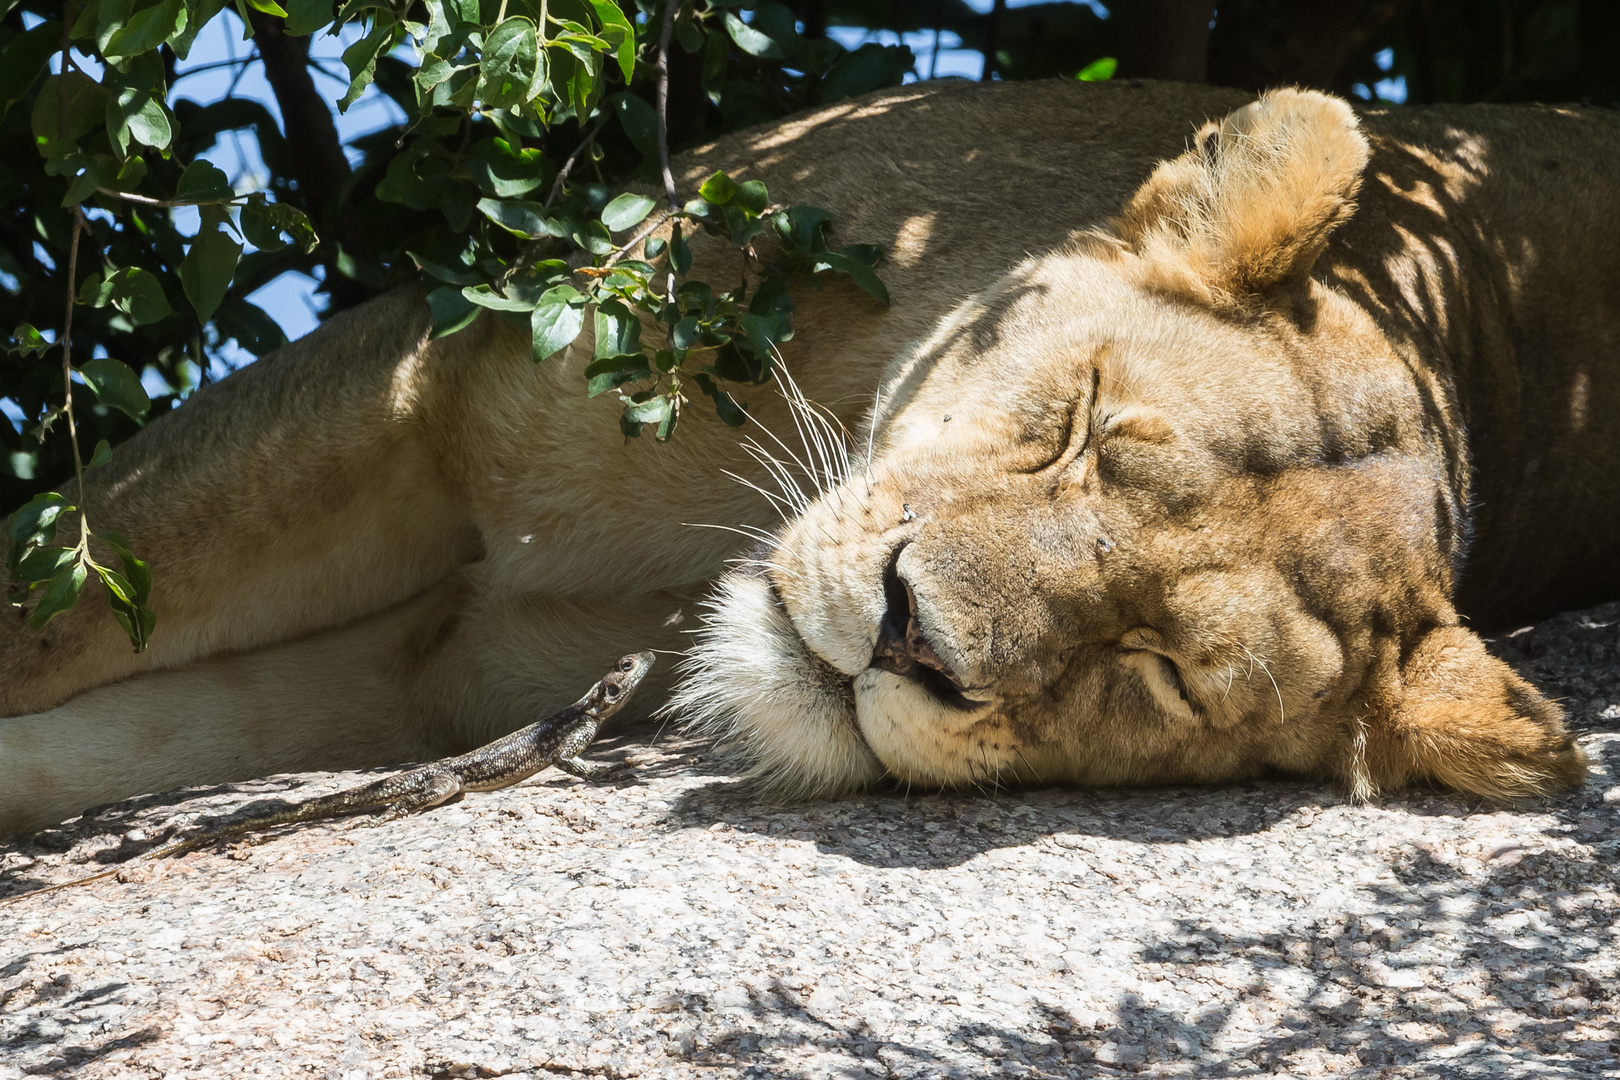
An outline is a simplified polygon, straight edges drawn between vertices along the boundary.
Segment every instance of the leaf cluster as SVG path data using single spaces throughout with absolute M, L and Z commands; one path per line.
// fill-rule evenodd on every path
M 281 0 L 23 0 L 8 7 L 0 40 L 0 260 L 0 281 L 10 295 L 12 347 L 0 363 L 5 394 L 29 422 L 9 436 L 12 491 L 39 494 L 12 518 L 12 602 L 32 602 L 39 624 L 70 606 L 92 576 L 100 580 L 137 649 L 151 634 L 148 575 L 120 540 L 92 530 L 82 502 L 38 487 L 40 480 L 102 466 L 112 445 L 198 383 L 227 339 L 259 354 L 285 342 L 275 324 L 247 295 L 284 270 L 315 268 L 373 289 L 425 278 L 436 336 L 458 333 L 482 312 L 526 326 L 537 362 L 572 344 L 591 320 L 596 343 L 584 393 L 618 395 L 623 433 L 668 439 L 698 393 L 731 425 L 747 417 L 727 386 L 768 382 L 778 346 L 792 336 L 789 280 L 841 273 L 885 303 L 875 246 L 828 245 L 829 216 L 810 207 L 772 205 L 762 185 L 716 174 L 693 198 L 660 200 L 627 188 L 667 172 L 659 44 L 700 58 L 708 104 L 738 123 L 897 82 L 912 63 L 908 49 L 876 46 L 852 51 L 801 36 L 787 7 L 726 0 L 635 0 Z M 334 105 L 344 111 L 375 85 L 407 113 L 403 128 L 360 141 L 362 160 L 335 201 L 313 202 L 297 146 L 257 103 L 229 97 L 206 105 L 174 98 L 172 87 L 202 28 L 231 9 L 246 29 L 289 37 L 344 32 L 346 88 Z M 202 155 L 224 134 L 251 132 L 271 173 L 267 183 L 234 181 Z M 691 277 L 691 237 L 705 231 L 739 251 L 738 286 L 723 288 Z M 56 544 L 54 523 L 64 514 L 78 517 L 78 540 Z M 76 385 L 90 394 L 88 403 L 59 395 Z M 78 438 L 96 441 L 87 465 Z

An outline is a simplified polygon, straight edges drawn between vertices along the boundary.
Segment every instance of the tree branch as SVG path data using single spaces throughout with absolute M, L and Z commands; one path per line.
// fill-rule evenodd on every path
M 352 173 L 328 103 L 318 90 L 308 70 L 308 38 L 291 38 L 284 33 L 281 20 L 254 11 L 252 21 L 256 43 L 281 112 L 292 169 L 305 210 L 324 236 L 337 242 L 325 244 L 326 287 L 335 308 L 347 308 L 372 296 L 371 288 L 338 272 L 339 244 L 351 257 L 370 262 L 376 257 L 344 192 Z
M 605 124 L 611 113 L 604 112 L 575 149 L 561 166 L 543 206 L 549 210 L 561 193 L 568 176 L 581 155 L 590 147 Z
M 669 52 L 676 13 L 679 9 L 681 0 L 666 0 L 663 24 L 661 29 L 657 69 L 657 111 L 658 117 L 657 144 L 666 196 L 671 209 L 678 207 L 678 199 L 670 161 L 667 118 L 669 89 Z
M 84 465 L 77 441 L 77 428 L 73 405 L 73 393 L 71 352 L 73 315 L 76 301 L 76 275 L 80 236 L 88 227 L 80 207 L 74 206 L 66 284 L 67 298 L 61 340 L 63 352 L 62 366 L 64 389 L 64 412 L 75 471 L 76 488 L 80 529 L 79 546 L 83 549 L 88 541 L 89 530 L 84 485 Z

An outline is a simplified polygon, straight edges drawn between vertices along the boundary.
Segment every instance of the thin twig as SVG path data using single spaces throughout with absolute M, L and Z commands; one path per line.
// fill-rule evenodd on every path
M 164 200 L 98 186 L 96 190 L 99 194 L 154 208 L 171 208 L 210 205 L 226 205 L 232 203 L 235 197 L 231 200 L 212 199 L 208 200 Z
M 619 249 L 611 255 L 603 265 L 603 269 L 613 266 L 624 258 L 633 250 L 676 214 L 676 210 L 672 208 L 664 211 L 653 219 Z
M 578 159 L 593 143 L 611 114 L 604 113 L 597 121 L 559 169 L 557 176 L 544 204 L 544 208 L 549 210 L 560 195 L 567 178 Z
M 73 392 L 71 354 L 72 341 L 71 337 L 75 300 L 76 268 L 80 237 L 88 227 L 80 206 L 74 206 L 66 284 L 66 307 L 61 338 L 63 353 L 64 411 L 75 471 L 80 530 L 78 548 L 87 550 L 89 532 L 83 476 L 84 466 L 77 439 L 76 422 L 73 407 Z
M 657 86 L 657 143 L 666 196 L 671 209 L 678 207 L 678 199 L 672 171 L 668 140 L 667 110 L 669 81 L 669 64 L 668 59 L 675 17 L 680 5 L 680 0 L 667 0 L 660 38 L 657 68 L 658 77 Z
M 181 71 L 177 71 L 174 78 L 176 82 L 188 76 L 216 69 L 248 64 L 258 59 L 256 53 L 242 58 L 200 64 Z
M 80 236 L 88 227 L 80 205 L 74 205 L 72 212 L 73 216 L 65 290 L 66 297 L 64 322 L 60 338 L 63 350 L 64 413 L 74 463 L 80 531 L 77 548 L 87 553 L 89 530 L 83 479 L 84 466 L 77 439 L 76 419 L 74 414 L 71 354 L 71 334 L 76 295 L 76 268 Z M 66 139 L 68 85 L 67 74 L 73 67 L 69 29 L 72 21 L 71 3 L 65 6 L 61 45 L 62 67 L 59 88 L 57 138 Z

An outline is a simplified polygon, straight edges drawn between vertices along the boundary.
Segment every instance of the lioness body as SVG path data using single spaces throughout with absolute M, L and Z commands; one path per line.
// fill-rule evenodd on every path
M 473 745 L 545 715 L 625 649 L 686 644 L 666 615 L 696 603 L 739 545 L 734 534 L 690 525 L 771 528 L 775 511 L 753 491 L 720 480 L 721 468 L 770 482 L 731 429 L 691 416 L 668 446 L 621 439 L 613 402 L 580 394 L 589 342 L 536 366 L 523 339 L 491 320 L 432 343 L 420 298 L 405 292 L 376 301 L 200 394 L 91 474 L 93 525 L 125 531 L 152 565 L 159 630 L 151 652 L 134 657 L 92 597 L 39 633 L 13 619 L 0 636 L 0 834 L 30 828 L 135 792 L 291 770 L 393 763 Z M 1473 518 L 1474 555 L 1461 584 L 1476 610 L 1496 618 L 1614 585 L 1599 559 L 1617 533 L 1614 434 L 1620 282 L 1620 124 L 1594 111 L 1474 109 L 1367 116 L 1374 152 L 1356 214 L 1340 229 L 1275 338 L 1286 358 L 1251 374 L 1241 371 L 1242 341 L 1181 340 L 1190 361 L 1154 377 L 1206 381 L 1201 353 L 1225 355 L 1220 377 L 1267 399 L 1266 379 L 1289 367 L 1275 421 L 1300 444 L 1345 439 L 1368 464 L 1385 445 L 1437 482 L 1425 510 L 1382 504 L 1399 485 L 1345 491 L 1314 532 L 1286 543 L 1334 547 L 1335 521 L 1388 520 L 1386 543 L 1416 550 L 1377 593 L 1377 573 L 1361 573 L 1351 606 L 1422 611 L 1396 648 L 1409 651 L 1427 627 L 1455 624 L 1450 602 Z M 921 415 L 948 425 L 951 397 L 987 396 L 1042 416 L 1046 382 L 1019 396 L 1039 331 L 982 317 L 985 309 L 1066 312 L 1094 298 L 1061 294 L 1073 231 L 1101 226 L 1200 125 L 1244 103 L 1235 92 L 1167 85 L 1098 88 L 1038 83 L 990 88 L 915 86 L 732 138 L 679 160 L 686 189 L 717 166 L 833 212 L 841 239 L 885 244 L 889 311 L 845 284 L 801 290 L 787 362 L 804 393 L 860 434 L 880 389 L 876 456 L 914 454 Z M 780 739 L 777 720 L 741 721 L 743 735 L 775 743 L 764 762 L 820 791 L 910 772 L 831 706 L 797 700 L 790 685 L 781 701 L 813 716 L 800 733 Z M 1199 777 L 1239 776 L 1274 767 L 1348 778 L 1354 692 L 1330 692 L 1334 707 L 1292 751 L 1264 750 L 1283 714 L 1232 734 Z M 722 708 L 744 713 L 796 677 L 802 654 L 748 683 L 776 646 L 743 618 L 707 638 L 708 678 L 731 649 L 743 674 L 721 689 Z M 956 430 L 938 429 L 931 477 L 1001 474 L 1007 444 L 1027 437 L 993 415 L 977 430 L 966 407 Z M 1537 759 L 1527 791 L 1571 781 L 1580 771 L 1553 707 L 1519 708 Z M 1039 777 L 1106 781 L 1154 777 L 1150 762 L 1115 771 L 1042 752 L 1026 739 L 1016 748 Z M 885 596 L 864 552 L 850 615 L 878 640 Z M 773 391 L 744 395 L 760 425 L 796 447 L 793 413 Z M 1336 358 L 1367 384 L 1366 416 L 1330 395 Z M 1054 631 L 1036 611 L 1007 609 L 990 630 L 1027 616 L 1031 637 Z M 804 532 L 838 507 L 825 500 L 786 534 L 802 549 Z M 1003 589 L 979 557 L 957 556 L 981 588 Z M 695 273 L 720 281 L 736 271 L 713 249 Z M 1374 779 L 1458 778 L 1403 763 Z M 1215 427 L 1231 421 L 1203 395 L 1185 399 Z M 960 782 L 960 768 L 918 766 L 923 781 Z M 991 358 L 975 376 L 961 377 L 964 355 Z M 1161 754 L 1164 780 L 1190 774 Z M 922 529 L 950 526 L 923 506 Z M 830 649 L 813 662 L 843 671 Z M 784 609 L 806 619 L 802 596 Z

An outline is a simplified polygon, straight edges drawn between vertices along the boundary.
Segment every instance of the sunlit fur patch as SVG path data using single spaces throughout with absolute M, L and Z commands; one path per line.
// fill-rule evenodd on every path
M 822 798 L 858 789 L 878 779 L 884 772 L 856 729 L 854 695 L 846 679 L 808 651 L 762 574 L 746 569 L 724 575 L 706 605 L 668 711 L 682 717 L 694 732 L 722 735 L 739 748 L 750 763 L 750 776 L 774 793 L 789 798 Z

